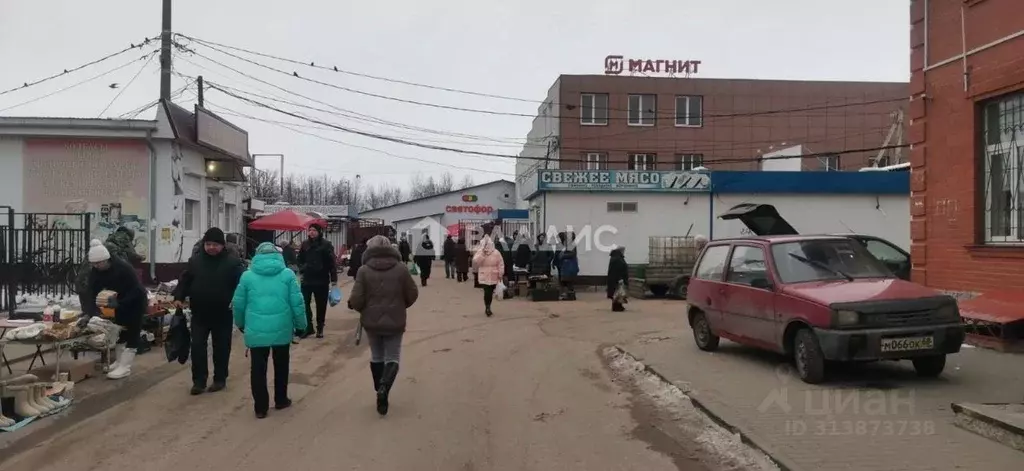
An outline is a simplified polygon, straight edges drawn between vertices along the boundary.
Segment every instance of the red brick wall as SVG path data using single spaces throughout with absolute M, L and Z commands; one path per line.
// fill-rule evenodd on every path
M 842 104 L 906 98 L 907 83 L 835 82 L 749 80 L 578 75 L 560 77 L 560 154 L 563 159 L 577 160 L 587 152 L 606 152 L 612 168 L 626 168 L 627 153 L 657 153 L 659 168 L 677 153 L 703 153 L 705 165 L 716 170 L 754 170 L 759 168 L 755 156 L 801 143 L 810 153 L 879 147 L 892 125 L 891 112 L 907 105 L 906 101 L 894 101 L 869 105 L 846 106 Z M 588 126 L 579 124 L 580 93 L 609 93 L 609 120 L 607 126 Z M 652 127 L 627 126 L 628 94 L 657 94 L 657 124 Z M 676 95 L 697 95 L 703 97 L 704 125 L 699 128 L 677 128 L 673 119 Z M 863 168 L 877 152 L 842 155 L 839 162 L 844 169 Z M 804 159 L 806 169 L 820 169 L 820 162 L 816 159 Z M 827 104 L 830 108 L 780 113 L 762 113 L 773 110 L 798 110 L 806 108 L 823 108 Z M 722 161 L 744 160 L 737 163 L 715 162 Z M 569 168 L 574 164 L 562 163 L 563 168 Z
M 1017 0 L 930 0 L 926 33 L 924 0 L 911 0 L 911 103 L 908 116 L 912 121 L 908 131 L 908 141 L 915 146 L 911 151 L 912 175 L 912 214 L 911 231 L 914 280 L 937 288 L 964 291 L 1019 289 L 1024 285 L 1024 247 L 987 247 L 983 245 L 983 204 L 978 180 L 982 172 L 980 145 L 977 128 L 980 101 L 1024 89 L 1024 36 L 968 56 L 969 88 L 964 90 L 963 64 L 959 59 L 945 65 L 939 64 L 962 53 L 961 5 L 965 13 L 966 49 L 970 50 L 1024 30 L 1024 2 Z M 925 36 L 930 70 L 925 70 Z

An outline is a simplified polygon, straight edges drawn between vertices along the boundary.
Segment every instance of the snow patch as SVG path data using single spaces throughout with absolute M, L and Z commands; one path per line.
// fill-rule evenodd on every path
M 744 443 L 740 435 L 725 429 L 695 406 L 690 397 L 678 387 L 666 381 L 649 371 L 645 365 L 630 355 L 614 347 L 608 347 L 603 352 L 611 368 L 619 377 L 632 383 L 661 410 L 669 414 L 672 424 L 681 428 L 688 436 L 693 437 L 703 449 L 717 458 L 725 469 L 777 471 L 780 469 L 768 455 Z

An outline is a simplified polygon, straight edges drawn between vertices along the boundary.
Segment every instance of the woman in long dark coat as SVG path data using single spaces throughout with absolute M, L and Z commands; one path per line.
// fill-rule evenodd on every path
M 454 257 L 457 276 L 457 282 L 467 282 L 470 262 L 470 255 L 466 245 L 465 239 L 460 238 L 456 244 Z
M 615 299 L 615 293 L 618 288 L 620 280 L 625 286 L 628 282 L 628 265 L 624 258 L 624 247 L 619 247 L 611 251 L 607 274 L 607 298 L 613 300 L 613 311 L 623 311 L 624 307 L 621 302 Z

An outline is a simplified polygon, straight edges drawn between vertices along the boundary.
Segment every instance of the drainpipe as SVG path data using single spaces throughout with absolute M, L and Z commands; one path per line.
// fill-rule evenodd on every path
M 965 93 L 969 91 L 967 57 L 965 23 L 965 8 L 962 4 L 961 9 L 961 28 L 962 50 L 962 66 L 964 90 Z
M 923 63 L 923 70 L 926 70 L 928 66 L 929 50 L 928 44 L 929 14 L 929 0 L 923 0 L 924 10 L 924 18 L 923 45 L 924 52 Z
M 152 281 L 156 282 L 156 237 L 155 233 L 156 227 L 156 219 L 157 207 L 156 203 L 157 171 L 157 151 L 153 142 L 152 135 L 152 131 L 147 131 L 146 142 L 150 152 L 150 166 L 149 197 L 150 214 L 148 231 L 150 235 L 148 260 L 149 258 L 149 273 Z

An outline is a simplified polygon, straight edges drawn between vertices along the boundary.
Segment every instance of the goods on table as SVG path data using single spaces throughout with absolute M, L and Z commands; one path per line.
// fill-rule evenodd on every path
M 112 303 L 116 302 L 117 292 L 110 290 L 102 290 L 97 294 L 96 301 L 97 306 L 102 308 L 107 307 L 113 307 Z
M 18 327 L 7 331 L 3 338 L 4 340 L 11 341 L 26 340 L 35 339 L 39 337 L 45 329 L 46 325 L 42 323 L 34 323 L 22 327 Z
M 105 319 L 94 317 L 93 316 L 79 334 L 88 336 L 85 342 L 89 347 L 99 350 L 104 350 L 112 348 L 116 343 L 120 334 L 121 327 Z
M 52 341 L 64 341 L 76 337 L 79 332 L 74 323 L 55 323 L 47 325 L 41 334 L 41 338 Z

